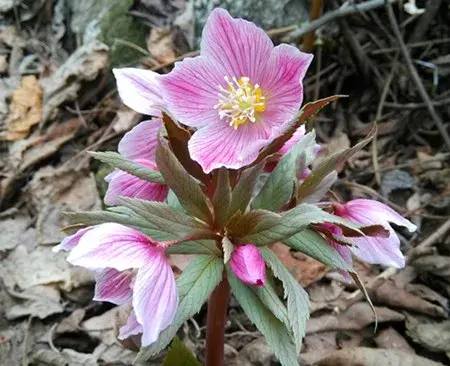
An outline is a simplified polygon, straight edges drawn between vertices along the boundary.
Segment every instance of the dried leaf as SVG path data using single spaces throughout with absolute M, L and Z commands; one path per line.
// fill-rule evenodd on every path
M 6 129 L 7 127 L 6 139 L 11 141 L 24 139 L 28 136 L 30 129 L 40 121 L 42 116 L 42 88 L 34 75 L 22 77 L 21 86 L 13 92 L 9 115 L 6 121 Z
M 433 352 L 450 352 L 450 320 L 443 321 L 439 322 L 433 321 L 424 317 L 415 317 L 411 315 L 407 315 L 406 320 L 406 324 L 407 334 L 417 343 Z

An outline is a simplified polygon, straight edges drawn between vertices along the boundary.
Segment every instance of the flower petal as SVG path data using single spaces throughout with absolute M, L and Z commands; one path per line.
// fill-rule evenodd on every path
M 85 267 L 93 270 L 98 269 L 113 268 L 119 271 L 134 268 L 139 268 L 147 262 L 155 250 L 155 242 L 151 241 L 147 236 L 138 231 L 116 223 L 106 223 L 97 226 L 82 236 L 77 246 L 71 252 L 67 259 L 71 264 Z
M 140 113 L 155 116 L 162 116 L 159 107 L 164 106 L 160 93 L 159 75 L 152 71 L 133 68 L 117 68 L 112 70 L 116 78 L 118 91 L 123 103 L 129 107 Z
M 143 121 L 138 124 L 130 131 L 126 133 L 119 143 L 118 148 L 119 153 L 129 160 L 144 159 L 153 162 L 155 161 L 155 155 L 158 139 L 157 133 L 162 124 L 162 120 L 158 118 L 158 119 Z
M 104 179 L 109 182 L 109 185 L 104 198 L 104 203 L 110 206 L 120 205 L 119 197 L 124 197 L 137 198 L 152 201 L 156 201 L 160 202 L 164 201 L 168 193 L 168 186 L 160 184 L 148 182 L 142 179 L 125 172 L 119 170 L 115 170 Z M 154 169 L 154 165 L 147 161 L 137 160 L 136 162 L 144 166 Z
M 233 252 L 230 261 L 230 267 L 235 275 L 243 282 L 250 285 L 254 285 L 260 287 L 265 285 L 266 279 L 266 269 L 264 260 L 258 248 L 252 244 L 245 244 L 237 247 Z
M 252 150 L 252 153 L 246 153 L 248 145 L 251 143 L 258 142 L 266 138 L 266 134 L 259 124 L 247 123 L 240 126 L 236 129 L 228 125 L 223 121 L 219 124 L 215 124 L 202 128 L 195 132 L 189 141 L 188 146 L 191 157 L 198 162 L 206 173 L 223 166 L 232 169 L 237 169 L 250 163 L 255 160 L 258 155 L 258 150 Z
M 129 316 L 125 325 L 120 328 L 118 338 L 122 340 L 134 335 L 136 335 L 143 332 L 143 329 L 141 324 L 137 321 L 136 316 L 134 311 L 132 310 Z
M 219 119 L 217 110 L 213 108 L 218 102 L 219 85 L 225 88 L 226 82 L 224 79 L 225 73 L 220 70 L 220 66 L 212 63 L 204 57 L 201 56 L 193 58 L 187 58 L 180 62 L 175 63 L 174 69 L 161 80 L 165 100 L 169 111 L 174 114 L 179 121 L 187 126 L 198 127 L 208 125 L 215 123 L 225 123 Z
M 142 346 L 146 346 L 156 341 L 161 331 L 168 327 L 172 322 L 175 316 L 178 304 L 178 297 L 174 275 L 170 266 L 162 251 L 153 255 L 142 268 L 139 269 L 134 286 L 133 305 L 137 320 L 143 326 Z
M 279 151 L 280 154 L 285 154 L 290 151 L 290 150 L 295 144 L 301 140 L 302 140 L 305 135 L 306 131 L 305 125 L 301 125 L 296 131 L 293 135 L 282 147 Z M 320 150 L 320 145 L 316 143 L 315 146 L 314 151 L 314 155 L 317 156 L 317 155 Z
M 266 109 L 262 116 L 265 124 L 269 125 L 273 128 L 278 128 L 288 122 L 300 108 L 303 98 L 303 91 L 302 80 L 314 56 L 302 52 L 297 49 L 298 48 L 283 44 L 274 48 L 267 63 L 266 67 L 263 71 L 263 78 L 259 81 L 262 93 L 266 96 Z
M 202 34 L 201 51 L 201 55 L 206 56 L 217 64 L 222 65 L 225 72 L 222 76 L 234 77 L 239 78 L 243 76 L 249 77 L 252 83 L 258 83 L 273 47 L 273 43 L 265 32 L 252 23 L 242 19 L 233 19 L 225 9 L 216 8 L 211 13 L 205 26 Z
M 83 228 L 78 230 L 75 234 L 68 236 L 62 240 L 60 244 L 52 248 L 52 251 L 55 252 L 64 251 L 68 251 L 72 250 L 75 246 L 77 246 L 82 236 L 86 233 L 94 228 L 94 226 L 89 227 Z
M 359 223 L 370 224 L 379 224 L 385 222 L 390 222 L 400 226 L 406 227 L 410 232 L 414 232 L 418 228 L 412 223 L 403 217 L 395 211 L 386 205 L 374 200 L 362 199 L 356 199 L 344 204 L 345 212 L 353 218 L 357 219 Z
M 95 293 L 93 300 L 98 301 L 105 301 L 120 305 L 130 302 L 132 298 L 132 291 L 133 273 L 129 271 L 124 271 L 120 272 L 112 268 L 109 268 L 104 270 L 96 272 L 95 277 L 96 282 Z

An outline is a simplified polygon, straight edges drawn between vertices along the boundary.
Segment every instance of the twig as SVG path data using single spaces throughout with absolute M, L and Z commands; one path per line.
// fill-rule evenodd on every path
M 405 44 L 408 49 L 412 48 L 425 47 L 432 46 L 437 44 L 448 43 L 450 42 L 450 38 L 444 38 L 442 39 L 438 39 L 432 40 L 413 43 Z M 376 50 L 370 51 L 370 55 L 376 55 L 393 52 L 398 51 L 398 47 L 390 47 L 388 48 L 384 48 Z
M 313 31 L 309 32 L 309 34 L 308 32 L 304 38 L 303 45 L 302 49 L 304 52 L 311 53 L 313 49 L 315 39 L 315 35 Z M 320 16 L 322 9 L 323 3 L 322 5 L 322 0 L 313 0 L 310 16 L 310 20 L 311 22 L 315 20 Z
M 388 16 L 389 22 L 391 26 L 398 43 L 400 47 L 400 50 L 404 58 L 408 68 L 411 77 L 415 83 L 421 97 L 426 104 L 430 115 L 435 123 L 442 136 L 447 147 L 450 151 L 450 138 L 443 123 L 441 119 L 438 115 L 425 89 L 414 65 L 410 57 L 409 52 L 403 40 L 390 2 L 386 2 L 386 8 Z
M 55 323 L 50 329 L 48 333 L 48 344 L 51 349 L 52 350 L 57 353 L 61 352 L 54 346 L 53 340 L 54 332 L 58 324 L 59 323 Z
M 436 14 L 439 9 L 441 4 L 441 0 L 434 0 L 428 2 L 425 13 L 421 15 L 421 16 L 412 34 L 409 39 L 409 42 L 416 42 L 422 39 L 427 30 L 431 24 Z
M 29 316 L 29 317 L 26 323 L 25 324 L 24 337 L 22 347 L 22 366 L 28 366 L 29 363 L 27 355 L 28 340 L 29 336 L 29 332 L 32 320 L 32 316 Z
M 430 247 L 436 243 L 439 239 L 445 236 L 448 231 L 450 231 L 450 218 L 449 218 L 434 232 L 426 239 L 418 245 L 410 250 L 408 252 L 406 256 L 407 258 L 408 259 L 414 256 L 414 253 L 424 250 L 426 248 Z
M 425 103 L 408 103 L 402 104 L 390 102 L 385 102 L 385 107 L 393 109 L 399 109 L 404 110 L 402 109 L 414 110 L 427 108 L 427 104 Z M 432 101 L 431 103 L 434 107 L 447 106 L 450 102 L 450 98 L 447 98 L 442 100 L 436 101 Z
M 283 38 L 283 41 L 288 42 L 300 37 L 321 27 L 330 21 L 345 17 L 352 14 L 369 11 L 375 9 L 384 5 L 385 0 L 371 0 L 358 4 L 354 4 L 350 5 L 346 3 L 339 8 L 333 11 L 328 12 L 321 17 L 314 21 L 306 23 Z M 387 0 L 391 3 L 397 2 L 397 0 Z

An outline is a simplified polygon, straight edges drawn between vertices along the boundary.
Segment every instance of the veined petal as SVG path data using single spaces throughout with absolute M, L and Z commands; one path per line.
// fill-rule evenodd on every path
M 164 105 L 163 101 L 160 94 L 160 85 L 159 81 L 161 76 L 152 71 L 133 68 L 117 68 L 112 70 L 116 78 L 118 91 L 123 103 L 129 107 L 140 113 L 155 116 L 161 116 L 161 112 L 159 108 Z
M 142 179 L 125 172 L 119 170 L 115 170 L 104 179 L 109 183 L 104 199 L 105 204 L 112 206 L 120 204 L 119 197 L 125 197 L 136 198 L 160 202 L 164 201 L 168 193 L 168 186 L 161 184 L 148 182 Z M 150 168 L 155 169 L 157 165 L 145 160 L 136 160 L 135 162 L 139 164 Z
M 95 277 L 96 282 L 95 293 L 93 300 L 98 301 L 105 301 L 120 305 L 130 302 L 132 298 L 132 291 L 133 273 L 130 271 L 118 271 L 112 268 L 110 268 L 96 272 Z
M 158 139 L 157 133 L 162 124 L 162 120 L 158 118 L 158 119 L 143 121 L 138 124 L 133 129 L 126 133 L 119 143 L 118 148 L 118 152 L 126 158 L 130 160 L 142 159 L 154 162 L 155 160 L 155 155 Z
M 303 91 L 302 80 L 314 56 L 301 52 L 297 48 L 283 44 L 274 48 L 271 53 L 265 68 L 262 73 L 263 77 L 259 82 L 262 91 L 266 97 L 266 109 L 262 117 L 265 124 L 269 125 L 273 128 L 278 128 L 288 122 L 300 108 L 303 98 Z
M 403 217 L 395 211 L 386 205 L 374 200 L 362 199 L 356 199 L 348 202 L 344 205 L 346 214 L 360 222 L 366 224 L 374 224 L 386 222 L 390 222 L 400 226 L 406 227 L 410 232 L 414 232 L 418 228 L 412 223 Z
M 273 47 L 273 43 L 265 32 L 254 24 L 245 20 L 232 18 L 228 12 L 224 9 L 216 8 L 211 13 L 205 26 L 202 34 L 201 51 L 201 55 L 207 56 L 217 64 L 221 65 L 226 73 L 221 77 L 226 76 L 239 78 L 243 76 L 249 77 L 252 83 L 259 83 L 260 77 L 269 58 L 270 52 Z
M 206 173 L 220 167 L 224 167 L 232 169 L 237 169 L 254 161 L 258 155 L 258 151 L 252 151 L 252 153 L 246 153 L 248 144 L 252 142 L 257 142 L 266 138 L 266 134 L 263 128 L 256 123 L 247 123 L 235 129 L 227 124 L 222 120 L 221 123 L 202 128 L 195 132 L 189 141 L 188 146 L 191 157 L 198 162 Z
M 180 122 L 188 126 L 197 127 L 218 123 L 222 124 L 226 123 L 219 119 L 218 113 L 214 106 L 218 103 L 219 97 L 219 86 L 226 87 L 225 75 L 224 71 L 221 71 L 220 64 L 213 63 L 205 57 L 200 56 L 193 58 L 187 58 L 180 62 L 175 63 L 174 69 L 161 80 L 164 95 L 164 99 L 170 112 L 174 114 Z
M 279 151 L 280 154 L 285 154 L 298 142 L 305 136 L 306 132 L 306 130 L 305 125 L 301 125 L 296 131 L 293 135 L 282 147 Z M 316 143 L 315 145 L 314 152 L 315 156 L 318 156 L 317 155 L 320 150 L 320 145 Z
M 78 230 L 75 234 L 68 236 L 62 240 L 60 244 L 52 248 L 52 252 L 67 251 L 72 250 L 79 242 L 82 236 L 86 233 L 94 228 L 94 226 L 89 227 L 83 228 Z
M 137 321 L 136 316 L 134 310 L 132 310 L 129 316 L 125 325 L 120 328 L 118 338 L 122 340 L 134 335 L 136 335 L 142 333 L 143 331 L 142 325 Z
M 142 267 L 152 256 L 155 250 L 155 243 L 142 233 L 138 231 L 116 223 L 106 223 L 97 226 L 82 236 L 77 246 L 71 252 L 67 259 L 71 264 L 85 267 L 92 270 L 109 268 L 113 268 L 119 271 L 123 271 L 127 269 Z
M 142 346 L 146 346 L 156 341 L 161 331 L 168 327 L 172 322 L 175 316 L 178 304 L 178 297 L 175 279 L 173 272 L 162 251 L 156 252 L 138 272 L 134 286 L 133 305 L 137 320 L 143 327 Z
M 389 227 L 390 234 L 389 238 L 375 237 L 359 237 L 351 238 L 351 241 L 355 244 L 351 249 L 354 254 L 360 259 L 368 263 L 377 264 L 398 268 L 404 267 L 405 263 L 405 259 L 400 249 L 400 241 L 393 229 Z
M 233 252 L 230 261 L 230 267 L 234 274 L 243 282 L 250 285 L 254 285 L 259 287 L 264 286 L 266 279 L 266 269 L 264 260 L 258 248 L 252 244 L 245 244 L 237 247 Z

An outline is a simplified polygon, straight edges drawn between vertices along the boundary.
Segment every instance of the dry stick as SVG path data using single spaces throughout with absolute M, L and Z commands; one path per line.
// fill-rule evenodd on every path
M 386 2 L 386 8 L 390 25 L 399 44 L 401 52 L 404 58 L 408 68 L 410 75 L 415 83 L 421 97 L 426 104 L 430 115 L 435 123 L 442 136 L 447 147 L 450 151 L 450 138 L 443 123 L 441 119 L 437 113 L 425 89 L 414 65 L 410 57 L 409 52 L 403 40 L 397 23 L 395 17 L 392 6 L 389 2 Z
M 413 43 L 406 44 L 407 49 L 408 48 L 415 48 L 428 46 L 432 46 L 437 44 L 448 43 L 450 42 L 450 38 L 444 38 L 442 39 L 438 39 L 432 40 Z M 376 50 L 370 51 L 369 54 L 372 55 L 378 55 L 393 52 L 398 51 L 398 47 L 391 47 L 387 48 L 383 48 Z
M 450 230 L 450 219 L 449 219 L 441 225 L 436 231 L 416 247 L 409 250 L 405 257 L 407 263 L 412 257 L 413 259 L 415 254 L 433 245 Z M 371 280 L 369 282 L 366 286 L 368 290 L 374 290 L 384 282 L 380 279 L 387 279 L 393 276 L 398 273 L 399 269 L 393 268 L 388 268 Z M 357 290 L 347 297 L 348 302 L 347 305 L 348 307 L 355 303 L 360 301 L 364 299 L 364 295 L 362 294 L 360 290 Z
M 348 4 L 343 5 L 339 8 L 333 11 L 328 12 L 324 15 L 316 20 L 309 22 L 297 29 L 293 31 L 285 37 L 283 39 L 284 42 L 289 42 L 321 27 L 330 21 L 345 17 L 352 14 L 369 11 L 375 9 L 384 5 L 385 0 L 371 0 L 363 3 L 350 5 Z M 391 3 L 397 2 L 397 0 L 387 0 Z
M 433 0 L 428 2 L 425 13 L 421 16 L 412 34 L 409 39 L 409 42 L 416 42 L 421 40 L 431 24 L 431 23 L 440 7 L 441 3 L 441 0 Z
M 427 104 L 425 103 L 408 103 L 402 104 L 390 102 L 385 102 L 385 106 L 391 109 L 398 109 L 403 110 L 405 109 L 410 110 L 414 110 L 427 108 Z M 436 107 L 445 106 L 447 106 L 450 102 L 450 98 L 440 100 L 434 101 L 433 100 L 431 104 Z
M 304 38 L 303 45 L 302 49 L 304 52 L 311 53 L 313 49 L 315 39 L 315 35 L 313 31 L 310 31 Z M 320 16 L 322 9 L 323 3 L 322 5 L 322 0 L 313 0 L 313 2 L 310 15 L 310 20 L 311 22 L 315 20 Z

